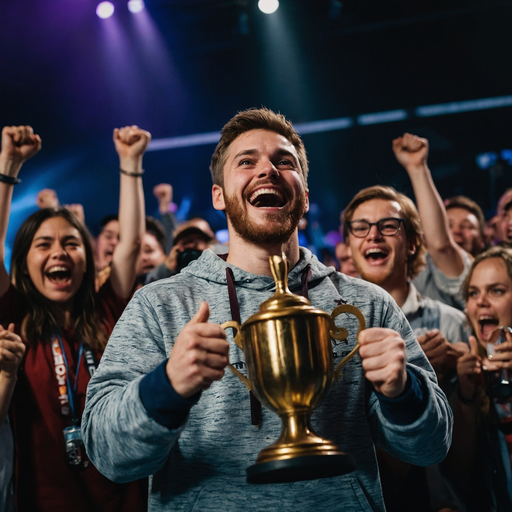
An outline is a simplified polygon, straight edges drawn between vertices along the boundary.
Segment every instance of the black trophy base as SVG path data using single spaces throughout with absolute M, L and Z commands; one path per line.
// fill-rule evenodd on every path
M 356 469 L 356 465 L 354 457 L 349 454 L 339 454 L 335 455 L 322 455 L 304 456 L 281 460 L 258 463 L 247 468 L 246 472 L 247 476 L 247 482 L 255 484 L 278 483 L 282 483 L 309 480 L 332 477 L 342 475 L 351 472 Z

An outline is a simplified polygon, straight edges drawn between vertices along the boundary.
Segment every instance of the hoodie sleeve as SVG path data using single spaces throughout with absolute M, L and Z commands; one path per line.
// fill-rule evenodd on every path
M 83 438 L 88 455 L 95 466 L 108 478 L 116 482 L 125 482 L 145 477 L 154 473 L 164 464 L 171 449 L 186 424 L 186 413 L 182 421 L 167 425 L 163 424 L 149 414 L 141 398 L 140 384 L 146 375 L 153 373 L 157 376 L 160 366 L 167 358 L 165 338 L 155 309 L 142 293 L 137 292 L 115 327 L 98 368 L 88 386 L 87 399 L 82 421 Z
M 438 385 L 434 371 L 416 339 L 410 326 L 402 312 L 394 302 L 389 301 L 381 326 L 390 328 L 399 333 L 406 343 L 407 363 L 407 371 L 415 376 L 422 390 L 424 407 L 422 413 L 412 421 L 406 424 L 394 422 L 388 414 L 384 414 L 378 395 L 371 388 L 367 405 L 368 417 L 376 444 L 394 456 L 404 461 L 420 466 L 426 466 L 441 462 L 445 457 L 450 446 L 453 421 L 453 415 L 445 395 Z

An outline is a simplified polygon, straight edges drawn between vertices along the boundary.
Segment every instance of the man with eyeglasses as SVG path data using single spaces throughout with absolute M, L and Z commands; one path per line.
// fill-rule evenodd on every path
M 455 373 L 457 358 L 467 350 L 467 335 L 465 329 L 465 317 L 462 312 L 443 303 L 420 295 L 411 281 L 423 267 L 425 250 L 419 215 L 412 201 L 392 188 L 379 185 L 361 190 L 351 201 L 345 210 L 343 220 L 344 238 L 348 241 L 357 270 L 363 279 L 380 286 L 392 296 L 405 314 L 431 364 L 435 368 L 442 387 L 448 394 L 451 390 L 449 385 L 450 379 Z M 379 461 L 383 475 L 383 488 L 387 507 L 391 510 L 397 510 L 396 498 L 402 506 L 410 495 L 412 509 L 417 510 L 418 490 L 411 482 L 427 484 L 426 477 L 438 469 L 429 467 L 426 475 L 418 468 L 404 464 L 403 473 L 408 475 L 402 482 L 393 468 L 401 464 L 380 451 Z M 441 490 L 437 486 L 424 500 L 446 507 L 446 502 L 438 500 Z

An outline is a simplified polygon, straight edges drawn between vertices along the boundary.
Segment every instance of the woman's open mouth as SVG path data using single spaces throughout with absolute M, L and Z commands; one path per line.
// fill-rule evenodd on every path
M 487 315 L 478 317 L 479 331 L 480 338 L 484 341 L 488 341 L 490 337 L 493 332 L 499 325 L 499 319 L 491 315 Z
M 60 286 L 65 285 L 70 281 L 72 277 L 72 273 L 70 269 L 66 267 L 62 266 L 53 266 L 46 271 L 45 274 L 49 281 L 56 285 Z

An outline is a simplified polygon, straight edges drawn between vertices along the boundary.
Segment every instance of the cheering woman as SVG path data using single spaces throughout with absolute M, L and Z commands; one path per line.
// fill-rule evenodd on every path
M 0 421 L 4 421 L 3 432 L 8 428 L 5 418 L 10 399 L 10 416 L 15 448 L 14 488 L 18 512 L 33 511 L 139 511 L 145 509 L 144 483 L 115 484 L 102 476 L 88 460 L 81 438 L 80 421 L 88 382 L 97 365 L 110 333 L 128 301 L 134 288 L 137 260 L 144 228 L 144 203 L 142 183 L 142 158 L 151 137 L 149 133 L 134 126 L 114 130 L 114 143 L 120 158 L 120 199 L 119 210 L 120 240 L 114 253 L 110 277 L 97 292 L 95 282 L 96 274 L 90 237 L 85 227 L 74 214 L 64 208 L 46 208 L 31 215 L 19 229 L 13 246 L 10 278 L 4 266 L 5 242 L 13 189 L 19 181 L 18 174 L 23 163 L 39 151 L 42 142 L 29 126 L 3 128 L 0 157 L 0 337 Z

